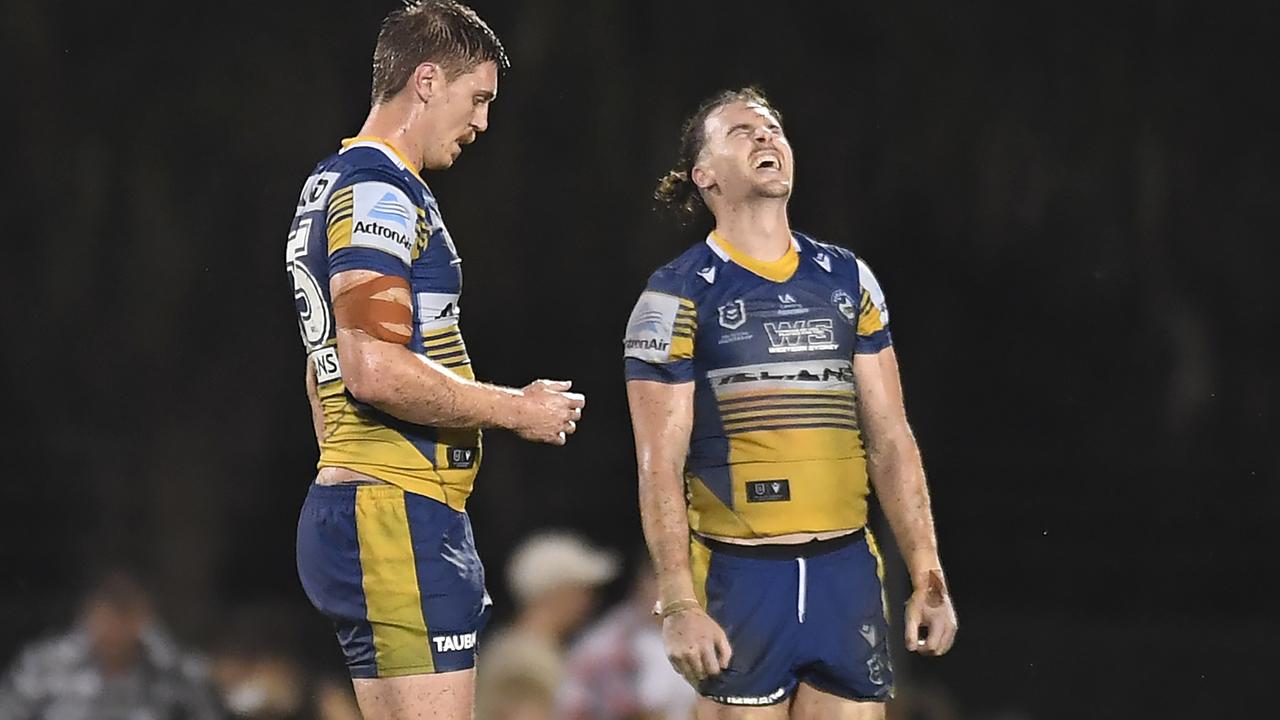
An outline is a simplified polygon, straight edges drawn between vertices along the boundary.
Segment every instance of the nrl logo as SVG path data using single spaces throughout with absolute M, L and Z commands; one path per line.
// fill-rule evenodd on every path
M 837 289 L 831 297 L 831 300 L 842 317 L 851 324 L 857 324 L 858 308 L 851 295 L 842 289 Z
M 738 299 L 733 302 L 725 305 L 718 306 L 719 323 L 722 327 L 732 330 L 740 327 L 746 322 L 746 316 L 745 305 L 741 299 Z

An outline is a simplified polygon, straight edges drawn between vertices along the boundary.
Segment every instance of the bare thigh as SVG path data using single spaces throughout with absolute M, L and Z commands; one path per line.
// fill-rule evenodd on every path
M 700 697 L 697 702 L 695 715 L 697 720 L 785 720 L 788 716 L 789 703 L 784 701 L 774 705 L 760 707 L 728 705 L 714 702 L 704 697 Z
M 445 673 L 413 675 L 402 677 L 367 679 L 354 679 L 353 683 L 359 706 L 365 720 L 471 720 L 473 716 L 475 668 Z
M 821 691 L 805 683 L 800 683 L 794 698 L 790 717 L 794 720 L 883 720 L 885 716 L 885 702 L 860 702 L 847 699 Z

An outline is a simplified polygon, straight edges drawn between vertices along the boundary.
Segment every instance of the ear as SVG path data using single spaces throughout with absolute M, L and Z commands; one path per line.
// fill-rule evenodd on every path
M 704 190 L 708 189 L 716 184 L 714 172 L 706 168 L 699 164 L 695 164 L 691 170 L 690 174 L 690 178 L 697 188 Z
M 443 73 L 440 67 L 434 63 L 424 62 L 415 68 L 409 80 L 409 84 L 417 96 L 424 104 L 429 102 L 439 89 L 439 83 L 443 77 Z

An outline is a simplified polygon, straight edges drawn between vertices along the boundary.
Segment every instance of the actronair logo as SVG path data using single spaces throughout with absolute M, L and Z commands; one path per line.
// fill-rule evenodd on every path
M 770 322 L 763 323 L 770 342 L 769 353 L 785 353 L 836 350 L 839 345 L 835 342 L 832 328 L 833 324 L 831 319 L 813 319 L 805 320 Z
M 646 339 L 628 339 L 624 340 L 624 346 L 626 350 L 644 350 L 661 351 L 665 352 L 669 346 L 669 342 L 665 340 L 654 338 Z
M 397 231 L 380 223 L 369 221 L 356 221 L 353 232 L 357 234 L 364 234 L 371 235 L 388 239 L 407 250 L 412 248 L 413 244 L 408 235 L 402 232 Z
M 476 642 L 477 632 L 469 632 L 471 633 L 447 635 L 433 636 L 432 640 L 435 645 L 436 652 L 449 652 L 474 649 Z

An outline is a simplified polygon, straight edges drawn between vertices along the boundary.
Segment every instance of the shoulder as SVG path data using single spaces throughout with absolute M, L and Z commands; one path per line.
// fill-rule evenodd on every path
M 341 150 L 330 158 L 329 163 L 332 171 L 337 174 L 336 189 L 368 184 L 385 186 L 397 196 L 416 205 L 424 204 L 431 197 L 429 191 L 400 161 L 374 145 L 357 143 Z
M 814 253 L 822 253 L 831 258 L 833 268 L 839 267 L 843 274 L 857 277 L 859 286 L 870 288 L 874 287 L 876 292 L 879 292 L 879 284 L 866 261 L 852 250 L 843 246 L 832 243 L 821 242 L 808 235 L 796 232 L 798 240 L 802 245 L 802 252 L 806 244 Z
M 671 261 L 657 269 L 650 277 L 646 290 L 669 294 L 688 299 L 694 295 L 702 285 L 710 285 L 721 261 L 705 242 L 699 242 Z
M 803 253 L 809 252 L 817 256 L 825 255 L 831 259 L 833 267 L 838 266 L 846 270 L 856 269 L 857 257 L 852 250 L 834 243 L 823 242 L 805 233 L 796 232 L 795 235 Z

